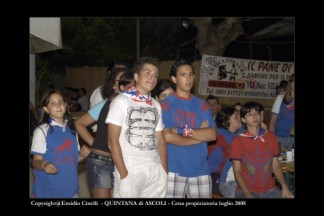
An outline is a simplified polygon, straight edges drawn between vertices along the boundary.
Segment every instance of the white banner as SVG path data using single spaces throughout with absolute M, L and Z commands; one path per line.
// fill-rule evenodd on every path
M 265 61 L 244 59 L 221 57 L 215 56 L 203 55 L 201 65 L 199 89 L 199 95 L 207 95 L 211 94 L 216 96 L 225 97 L 251 98 L 270 99 L 274 99 L 276 95 L 276 87 L 283 79 L 288 80 L 290 75 L 294 74 L 294 63 L 290 62 L 283 62 Z

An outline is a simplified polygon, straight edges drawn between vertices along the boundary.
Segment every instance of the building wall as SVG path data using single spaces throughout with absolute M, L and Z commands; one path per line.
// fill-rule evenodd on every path
M 87 95 L 90 97 L 95 88 L 96 88 L 100 85 L 103 85 L 106 74 L 107 67 L 93 67 L 83 66 L 85 67 L 75 68 L 67 68 L 66 71 L 66 82 L 65 86 L 76 88 L 79 88 L 84 87 L 87 91 Z

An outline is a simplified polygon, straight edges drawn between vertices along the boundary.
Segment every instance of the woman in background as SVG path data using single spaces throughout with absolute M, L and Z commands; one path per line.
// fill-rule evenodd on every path
M 281 150 L 291 150 L 294 146 L 295 141 L 294 134 L 291 134 L 291 130 L 293 132 L 295 116 L 295 106 L 294 101 L 295 103 L 294 90 L 294 74 L 290 77 L 288 86 L 286 90 L 285 94 L 279 94 L 276 99 L 273 105 L 272 110 L 272 114 L 270 119 L 269 130 L 275 132 L 276 135 L 280 143 Z

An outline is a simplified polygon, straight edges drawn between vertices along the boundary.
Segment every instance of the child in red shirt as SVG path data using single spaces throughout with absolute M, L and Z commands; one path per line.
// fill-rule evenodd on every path
M 242 106 L 241 111 L 240 111 L 242 123 L 246 125 L 247 130 L 237 136 L 233 141 L 230 151 L 230 158 L 232 159 L 233 163 L 234 176 L 238 184 L 238 188 L 235 196 L 238 198 L 294 198 L 294 196 L 289 189 L 285 182 L 279 162 L 278 156 L 280 155 L 278 141 L 274 133 L 260 128 L 262 105 L 256 102 L 248 102 Z M 274 173 L 282 187 L 282 191 L 275 186 L 275 182 L 272 173 Z

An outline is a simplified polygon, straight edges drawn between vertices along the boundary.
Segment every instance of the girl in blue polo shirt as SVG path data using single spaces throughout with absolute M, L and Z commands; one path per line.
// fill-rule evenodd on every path
M 33 137 L 31 152 L 33 155 L 33 159 L 34 177 L 32 187 L 32 198 L 75 198 L 79 197 L 78 193 L 79 189 L 77 167 L 78 169 L 78 161 L 82 160 L 90 153 L 90 149 L 85 146 L 82 147 L 79 155 L 78 152 L 80 149 L 73 122 L 68 114 L 66 100 L 61 92 L 57 90 L 49 90 L 44 96 L 42 101 L 43 113 L 42 124 L 36 128 Z

